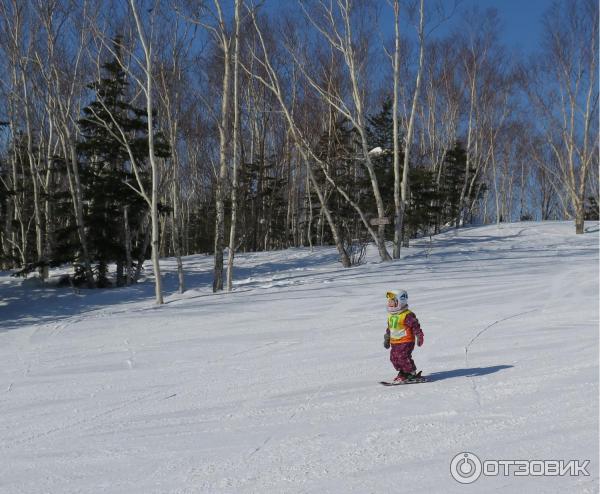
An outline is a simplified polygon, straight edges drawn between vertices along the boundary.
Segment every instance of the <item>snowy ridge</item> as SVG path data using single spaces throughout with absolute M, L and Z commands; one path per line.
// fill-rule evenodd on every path
M 586 223 L 587 234 L 575 236 L 572 223 L 548 222 L 467 228 L 416 241 L 399 262 L 379 263 L 374 249 L 369 252 L 367 264 L 350 269 L 341 268 L 334 249 L 327 247 L 236 255 L 235 290 L 232 294 L 211 294 L 212 257 L 185 257 L 187 293 L 176 295 L 176 262 L 164 259 L 166 305 L 153 306 L 151 279 L 132 288 L 94 291 L 42 287 L 0 274 L 0 493 L 282 493 L 501 492 L 598 492 L 598 223 Z M 425 345 L 413 353 L 417 365 L 433 381 L 425 385 L 384 388 L 376 382 L 395 375 L 382 344 L 385 327 L 385 290 L 400 287 L 408 290 L 410 304 L 425 331 Z M 449 468 L 452 457 L 465 450 L 485 459 L 590 460 L 588 477 L 482 477 L 469 488 L 452 479 Z

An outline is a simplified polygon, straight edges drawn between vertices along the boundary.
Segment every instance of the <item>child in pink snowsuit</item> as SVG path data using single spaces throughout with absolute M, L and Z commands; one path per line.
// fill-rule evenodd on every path
M 395 368 L 398 372 L 398 376 L 393 381 L 401 381 L 413 380 L 418 377 L 416 373 L 416 367 L 412 357 L 412 353 L 416 342 L 419 347 L 423 345 L 424 335 L 417 318 L 414 313 L 408 309 L 408 295 L 404 289 L 388 291 L 386 295 L 387 299 L 388 322 L 384 340 L 384 347 L 387 349 L 391 347 L 390 355 L 390 359 Z

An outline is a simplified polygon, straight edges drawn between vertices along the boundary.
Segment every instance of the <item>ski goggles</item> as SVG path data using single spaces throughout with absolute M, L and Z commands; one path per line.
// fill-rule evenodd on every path
M 389 300 L 393 300 L 397 299 L 397 294 L 393 292 L 388 291 L 386 294 L 386 298 Z

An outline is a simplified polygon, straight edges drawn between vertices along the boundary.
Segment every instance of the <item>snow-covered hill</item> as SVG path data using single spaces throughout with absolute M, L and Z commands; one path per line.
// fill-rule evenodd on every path
M 414 244 L 398 262 L 379 263 L 373 250 L 366 265 L 342 269 L 331 247 L 238 255 L 234 294 L 211 294 L 212 258 L 197 255 L 184 259 L 189 292 L 176 296 L 175 262 L 165 259 L 167 304 L 154 307 L 151 279 L 132 288 L 74 293 L 70 288 L 48 288 L 0 274 L 0 493 L 305 493 L 598 492 L 598 342 L 598 223 L 588 223 L 586 234 L 575 236 L 572 223 L 520 223 L 455 230 Z M 408 290 L 411 309 L 417 314 L 425 333 L 425 345 L 413 354 L 418 367 L 432 378 L 430 383 L 388 388 L 376 384 L 395 375 L 382 344 L 386 324 L 385 290 L 400 287 Z M 450 461 L 460 452 L 471 452 L 483 460 L 589 460 L 589 476 L 529 477 L 483 475 L 470 487 L 458 483 L 450 476 Z

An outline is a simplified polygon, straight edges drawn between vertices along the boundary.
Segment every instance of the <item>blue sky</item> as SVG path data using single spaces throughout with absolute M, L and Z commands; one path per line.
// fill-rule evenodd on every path
M 448 21 L 435 32 L 440 35 L 450 30 L 460 22 L 462 18 L 461 12 L 476 7 L 483 11 L 489 8 L 497 9 L 501 23 L 499 27 L 500 40 L 510 49 L 517 49 L 526 54 L 530 54 L 538 49 L 542 31 L 542 25 L 541 21 L 543 13 L 552 5 L 553 0 L 461 0 L 457 11 L 452 19 Z M 385 12 L 392 14 L 386 0 L 378 0 L 381 2 L 382 24 L 385 32 L 389 24 L 389 36 L 393 36 L 393 18 Z M 267 9 L 274 12 L 281 8 L 289 7 L 297 9 L 297 4 L 295 0 L 267 0 L 265 4 Z M 448 9 L 452 8 L 455 0 L 443 0 Z M 428 3 L 435 0 L 424 0 Z
M 433 37 L 445 34 L 464 23 L 464 12 L 476 8 L 482 13 L 491 8 L 497 10 L 499 23 L 498 27 L 499 39 L 509 50 L 516 50 L 528 55 L 539 49 L 543 29 L 542 22 L 543 15 L 552 4 L 554 0 L 461 0 L 457 9 L 452 18 L 436 29 Z M 383 24 L 386 31 L 389 22 L 389 35 L 392 36 L 393 22 L 391 16 L 386 19 L 384 13 Z M 454 0 L 442 0 L 449 13 L 454 4 Z M 382 11 L 390 10 L 385 0 L 379 0 L 383 3 Z M 405 32 L 411 36 L 415 29 L 412 27 Z M 426 5 L 433 0 L 425 0 Z
M 537 50 L 542 35 L 542 17 L 544 13 L 552 4 L 553 0 L 463 0 L 460 9 L 476 6 L 483 10 L 489 8 L 495 8 L 498 12 L 502 22 L 499 30 L 501 39 L 510 48 L 520 48 L 525 54 Z

